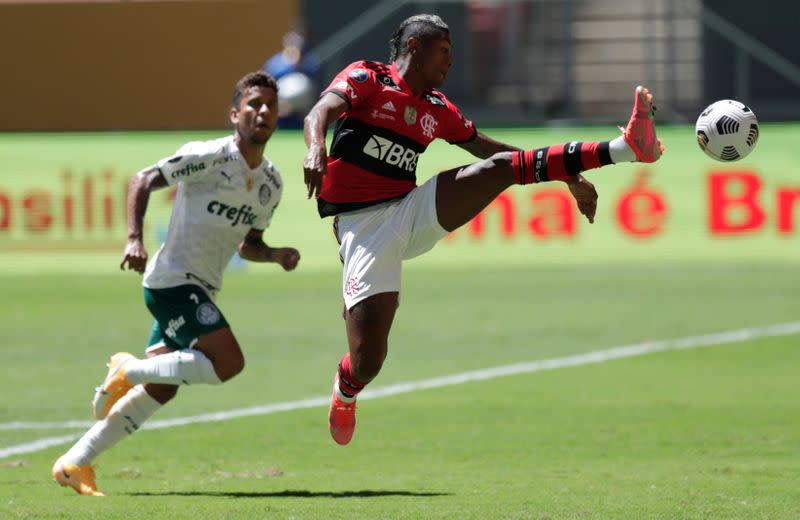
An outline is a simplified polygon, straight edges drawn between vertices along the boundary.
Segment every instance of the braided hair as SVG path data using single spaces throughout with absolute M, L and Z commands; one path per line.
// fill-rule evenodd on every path
M 390 51 L 389 62 L 391 63 L 397 60 L 400 56 L 404 55 L 408 52 L 407 41 L 411 36 L 423 42 L 426 42 L 442 33 L 449 33 L 449 27 L 439 16 L 428 14 L 418 14 L 404 20 L 392 36 L 390 40 Z

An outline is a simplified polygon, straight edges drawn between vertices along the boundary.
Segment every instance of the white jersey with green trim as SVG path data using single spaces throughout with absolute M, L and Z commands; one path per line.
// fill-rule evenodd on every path
M 187 143 L 172 156 L 158 161 L 157 167 L 169 185 L 178 185 L 165 241 L 149 262 L 143 280 L 143 286 L 154 289 L 172 287 L 189 283 L 202 286 L 213 298 L 222 285 L 222 275 L 228 263 L 242 240 L 251 229 L 263 230 L 267 228 L 281 197 L 283 185 L 280 174 L 266 157 L 258 167 L 250 169 L 235 143 L 233 135 L 217 140 Z

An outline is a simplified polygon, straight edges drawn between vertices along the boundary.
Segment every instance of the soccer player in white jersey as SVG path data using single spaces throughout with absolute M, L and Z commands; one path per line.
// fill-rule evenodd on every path
M 93 402 L 94 414 L 99 421 L 87 431 L 76 444 L 55 462 L 52 471 L 54 479 L 63 486 L 70 486 L 80 494 L 103 496 L 97 489 L 92 462 L 98 455 L 138 429 L 150 416 L 176 395 L 179 384 L 221 384 L 238 374 L 244 368 L 244 358 L 238 342 L 214 300 L 221 287 L 223 270 L 236 250 L 245 260 L 277 263 L 286 271 L 294 270 L 300 258 L 298 251 L 290 247 L 273 248 L 264 243 L 263 235 L 280 200 L 283 185 L 279 171 L 263 156 L 265 145 L 277 127 L 277 85 L 272 77 L 261 72 L 246 74 L 235 86 L 230 114 L 234 135 L 212 141 L 187 143 L 171 156 L 136 174 L 130 181 L 128 199 L 128 240 L 120 266 L 144 274 L 143 282 L 145 303 L 155 318 L 144 360 L 123 351 L 111 356 L 107 377 L 97 389 Z M 149 262 L 143 242 L 143 221 L 151 191 L 177 184 L 177 192 L 165 242 Z

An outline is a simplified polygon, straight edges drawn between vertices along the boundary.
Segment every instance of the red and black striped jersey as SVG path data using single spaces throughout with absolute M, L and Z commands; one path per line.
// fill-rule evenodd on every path
M 477 132 L 473 123 L 462 115 L 461 111 L 440 92 L 432 89 L 415 96 L 392 63 L 391 67 L 379 62 L 358 61 L 343 69 L 322 94 L 332 93 L 341 97 L 347 102 L 347 109 L 336 122 L 325 175 L 318 203 L 318 210 L 322 217 L 362 208 L 382 202 L 403 197 L 416 187 L 416 167 L 418 157 L 434 139 L 441 138 L 452 144 L 467 142 L 474 138 Z

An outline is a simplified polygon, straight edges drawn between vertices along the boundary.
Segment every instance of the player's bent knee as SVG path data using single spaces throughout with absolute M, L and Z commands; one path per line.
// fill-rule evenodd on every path
M 226 382 L 241 372 L 244 367 L 244 357 L 238 342 L 229 327 L 225 327 L 202 336 L 198 338 L 198 342 L 195 348 L 203 352 L 211 363 L 217 376 L 221 382 Z
M 245 364 L 244 356 L 237 347 L 237 351 L 229 354 L 222 358 L 218 358 L 216 363 L 214 363 L 215 370 L 219 378 L 222 382 L 226 382 L 243 371 Z
M 144 388 L 147 394 L 161 404 L 165 404 L 171 400 L 176 396 L 179 387 L 175 385 L 159 384 L 146 384 Z

